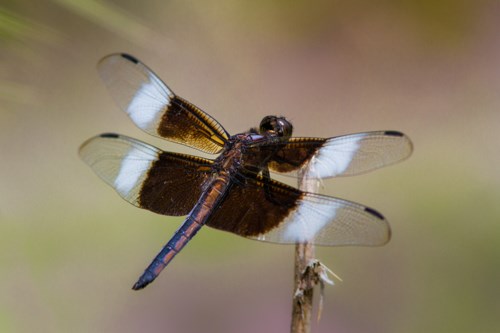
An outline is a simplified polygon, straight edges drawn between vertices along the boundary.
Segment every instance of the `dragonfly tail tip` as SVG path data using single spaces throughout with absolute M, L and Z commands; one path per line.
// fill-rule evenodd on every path
M 139 290 L 144 288 L 152 282 L 153 282 L 156 277 L 155 275 L 150 273 L 146 271 L 138 280 L 134 285 L 132 288 L 134 290 Z

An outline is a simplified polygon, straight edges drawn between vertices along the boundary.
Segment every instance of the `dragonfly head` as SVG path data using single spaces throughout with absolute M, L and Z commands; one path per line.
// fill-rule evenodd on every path
M 265 116 L 261 122 L 259 128 L 260 134 L 264 135 L 268 135 L 278 137 L 290 138 L 292 134 L 293 128 L 292 124 L 287 120 L 283 117 L 271 116 Z

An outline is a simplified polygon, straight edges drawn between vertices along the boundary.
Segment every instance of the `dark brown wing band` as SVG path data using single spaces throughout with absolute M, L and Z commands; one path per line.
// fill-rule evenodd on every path
M 221 125 L 210 116 L 191 103 L 176 95 L 170 99 L 170 103 L 162 115 L 157 126 L 157 135 L 171 141 L 190 146 L 205 152 L 214 154 L 220 152 L 228 139 L 228 135 Z

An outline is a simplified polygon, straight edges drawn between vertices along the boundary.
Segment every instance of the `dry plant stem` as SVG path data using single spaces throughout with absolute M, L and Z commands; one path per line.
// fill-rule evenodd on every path
M 296 244 L 295 253 L 294 293 L 293 300 L 292 316 L 291 329 L 291 333 L 310 333 L 313 302 L 313 290 L 315 283 L 313 279 L 313 274 L 304 274 L 309 263 L 314 259 L 315 255 L 314 245 L 310 243 Z M 306 192 L 317 192 L 320 183 L 314 179 L 307 179 L 303 176 L 299 178 L 299 189 Z
M 314 259 L 314 246 L 308 242 L 304 244 L 297 244 L 295 250 L 295 266 L 294 289 L 291 330 L 292 333 L 309 333 L 310 331 L 313 303 L 313 293 L 314 281 L 311 280 L 312 274 L 304 274 L 306 267 L 311 260 Z

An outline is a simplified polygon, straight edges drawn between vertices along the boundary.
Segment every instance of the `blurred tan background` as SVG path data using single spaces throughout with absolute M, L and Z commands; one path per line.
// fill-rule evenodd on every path
M 326 181 L 321 192 L 363 203 L 384 212 L 393 227 L 393 240 L 382 248 L 318 248 L 317 256 L 345 280 L 327 289 L 321 322 L 313 324 L 313 332 L 500 332 L 500 276 L 500 2 L 493 0 L 465 1 L 227 1 L 116 1 L 81 0 L 5 1 L 0 2 L 0 332 L 288 332 L 290 322 L 294 247 L 262 243 L 204 228 L 152 285 L 140 292 L 131 291 L 132 284 L 183 219 L 160 216 L 135 208 L 122 200 L 78 159 L 77 150 L 82 141 L 98 133 L 113 131 L 133 136 L 172 151 L 187 151 L 182 147 L 153 138 L 138 130 L 112 100 L 94 70 L 98 59 L 112 52 L 130 52 L 151 67 L 175 92 L 195 103 L 221 122 L 230 133 L 238 133 L 258 124 L 263 116 L 270 114 L 286 115 L 295 125 L 295 135 L 326 137 L 361 131 L 395 129 L 410 135 L 416 148 L 412 157 L 404 163 L 362 176 Z

